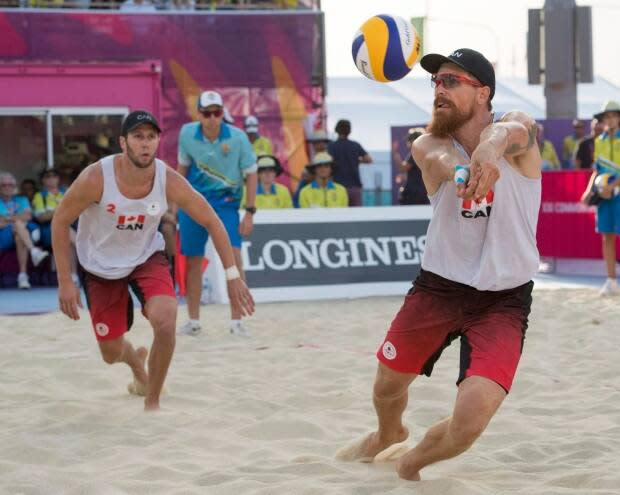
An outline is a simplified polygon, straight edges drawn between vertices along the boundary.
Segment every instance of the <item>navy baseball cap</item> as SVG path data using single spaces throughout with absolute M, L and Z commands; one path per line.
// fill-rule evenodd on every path
M 423 57 L 420 62 L 423 69 L 432 74 L 436 74 L 443 63 L 452 63 L 460 67 L 472 75 L 485 86 L 490 87 L 490 99 L 493 99 L 495 92 L 495 74 L 493 66 L 486 57 L 476 50 L 465 48 L 454 50 L 449 56 L 444 56 L 440 54 L 428 54 Z
M 121 136 L 127 136 L 129 132 L 138 127 L 145 124 L 150 124 L 160 133 L 162 132 L 160 127 L 155 117 L 149 112 L 145 110 L 139 110 L 132 112 L 126 116 L 122 123 L 121 130 Z

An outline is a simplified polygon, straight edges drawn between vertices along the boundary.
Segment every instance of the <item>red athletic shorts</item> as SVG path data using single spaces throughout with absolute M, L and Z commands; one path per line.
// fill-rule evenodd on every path
M 142 264 L 138 266 L 126 277 L 112 280 L 99 277 L 81 269 L 81 278 L 93 327 L 97 340 L 105 340 L 118 338 L 131 328 L 133 321 L 133 302 L 129 292 L 129 286 L 143 307 L 152 296 L 163 295 L 175 297 L 175 293 L 168 261 L 162 252 L 156 252 Z
M 472 287 L 445 279 L 433 273 L 422 270 L 393 321 L 382 345 L 377 353 L 378 360 L 396 372 L 431 375 L 433 367 L 444 349 L 456 338 L 461 338 L 460 359 L 460 372 L 457 385 L 469 376 L 483 376 L 496 382 L 509 392 L 522 351 L 531 303 L 532 281 L 516 288 L 500 291 L 479 291 Z

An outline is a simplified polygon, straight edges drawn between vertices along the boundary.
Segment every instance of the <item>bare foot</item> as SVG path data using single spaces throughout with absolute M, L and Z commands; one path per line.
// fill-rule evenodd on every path
M 399 476 L 404 479 L 412 481 L 420 481 L 421 477 L 418 470 L 407 465 L 406 456 L 401 458 L 397 462 L 396 466 L 396 470 Z
M 140 368 L 132 368 L 134 378 L 132 382 L 128 384 L 128 392 L 135 395 L 144 396 L 146 395 L 148 376 L 145 367 L 146 359 L 149 351 L 144 347 L 139 347 L 136 351 L 141 364 Z
M 402 427 L 402 430 L 391 438 L 387 439 L 379 438 L 377 433 L 371 433 L 359 440 L 339 450 L 336 454 L 336 459 L 347 462 L 373 462 L 376 455 L 385 450 L 393 444 L 403 442 L 408 438 L 409 432 L 406 427 Z
M 388 447 L 384 450 L 380 452 L 374 457 L 373 462 L 390 462 L 395 461 L 399 459 L 407 453 L 411 448 L 408 444 L 407 440 L 398 443 L 394 443 Z

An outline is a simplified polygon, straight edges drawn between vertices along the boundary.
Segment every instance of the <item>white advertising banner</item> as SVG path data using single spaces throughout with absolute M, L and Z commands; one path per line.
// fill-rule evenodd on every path
M 394 206 L 328 209 L 262 210 L 257 212 L 254 219 L 254 232 L 242 245 L 242 256 L 247 282 L 257 302 L 323 299 L 391 295 L 404 295 L 419 272 L 426 239 L 426 232 L 432 211 L 430 206 Z M 206 273 L 210 288 L 210 299 L 214 302 L 226 302 L 226 287 L 221 263 L 214 259 L 212 246 L 207 248 L 207 256 L 212 260 Z

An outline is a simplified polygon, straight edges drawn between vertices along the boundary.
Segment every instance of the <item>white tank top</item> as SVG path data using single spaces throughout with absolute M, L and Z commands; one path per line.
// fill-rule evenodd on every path
M 480 203 L 470 200 L 464 200 L 456 196 L 456 187 L 453 181 L 443 182 L 435 194 L 429 197 L 434 212 L 428 229 L 422 264 L 422 268 L 450 280 L 471 286 L 479 290 L 498 291 L 517 287 L 531 280 L 539 269 L 539 255 L 536 243 L 536 232 L 541 196 L 541 179 L 528 178 L 523 176 L 503 158 L 498 163 L 500 176 L 493 189 Z M 455 142 L 457 149 L 470 160 L 460 144 Z
M 167 211 L 166 184 L 166 163 L 155 159 L 155 177 L 152 189 L 147 196 L 140 199 L 129 199 L 122 195 L 117 186 L 114 170 L 114 155 L 101 158 L 101 168 L 103 175 L 103 192 L 100 202 L 91 205 L 83 211 L 79 218 L 76 246 L 79 262 L 86 271 L 106 279 L 118 279 L 129 275 L 136 267 L 144 262 L 153 254 L 164 249 L 164 240 L 158 229 L 161 217 Z

